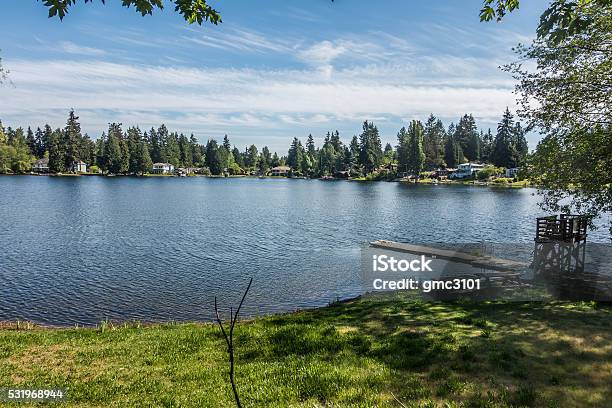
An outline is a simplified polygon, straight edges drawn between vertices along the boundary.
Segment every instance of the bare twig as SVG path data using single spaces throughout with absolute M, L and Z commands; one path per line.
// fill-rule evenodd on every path
M 406 408 L 407 408 L 406 405 L 403 404 L 393 393 L 392 391 L 391 394 L 395 400 L 401 407 Z
M 228 349 L 230 368 L 229 376 L 236 404 L 238 408 L 242 408 L 242 407 L 235 383 L 234 374 L 234 362 L 233 331 L 241 308 L 254 278 L 251 278 L 234 315 L 233 308 L 230 307 L 230 322 L 229 337 L 226 331 L 218 311 L 217 300 L 216 295 L 214 299 L 214 306 L 217 322 L 225 339 Z

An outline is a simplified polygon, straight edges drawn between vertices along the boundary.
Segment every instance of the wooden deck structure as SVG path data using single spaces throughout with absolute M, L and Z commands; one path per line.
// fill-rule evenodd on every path
M 378 240 L 370 243 L 371 247 L 395 251 L 410 253 L 417 255 L 424 255 L 429 257 L 467 264 L 477 268 L 490 269 L 490 270 L 511 272 L 522 271 L 529 267 L 530 263 L 498 258 L 489 256 L 472 254 L 465 252 L 436 248 L 425 246 L 402 243 L 384 240 Z
M 560 216 L 556 216 L 541 217 L 536 219 L 536 235 L 535 240 L 537 243 L 560 242 L 572 243 L 586 241 L 588 221 L 586 217 L 577 215 L 567 214 L 561 214 Z

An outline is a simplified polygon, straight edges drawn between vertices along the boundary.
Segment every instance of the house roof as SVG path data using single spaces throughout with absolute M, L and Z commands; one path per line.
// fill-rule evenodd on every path
M 49 159 L 47 158 L 41 158 L 43 159 L 39 159 L 34 162 L 35 165 L 48 165 L 49 161 Z
M 273 171 L 289 171 L 291 168 L 287 166 L 278 166 L 271 169 Z
M 153 166 L 173 166 L 169 163 L 154 163 Z

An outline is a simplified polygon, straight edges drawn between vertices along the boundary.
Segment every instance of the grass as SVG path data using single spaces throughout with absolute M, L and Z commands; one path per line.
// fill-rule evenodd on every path
M 373 295 L 319 309 L 240 322 L 235 331 L 237 354 L 236 380 L 245 407 L 400 407 L 435 407 L 603 407 L 612 397 L 612 307 L 588 303 L 429 303 L 412 299 L 402 294 Z M 50 329 L 33 327 L 24 323 L 5 325 L 0 331 L 0 388 L 68 388 L 69 406 L 90 407 L 151 407 L 230 407 L 233 401 L 227 377 L 227 359 L 223 340 L 217 327 L 209 324 L 116 325 L 106 322 L 95 328 Z

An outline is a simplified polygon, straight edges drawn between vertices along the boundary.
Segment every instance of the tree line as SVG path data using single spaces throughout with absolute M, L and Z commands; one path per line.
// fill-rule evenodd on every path
M 347 143 L 343 142 L 338 131 L 328 132 L 321 147 L 317 147 L 311 133 L 304 144 L 297 138 L 292 139 L 287 155 L 280 156 L 265 146 L 260 150 L 254 144 L 242 150 L 231 144 L 227 134 L 219 144 L 214 138 L 201 145 L 193 134 L 188 137 L 182 133 L 172 132 L 164 125 L 143 132 L 139 127 L 130 127 L 125 131 L 120 123 L 110 123 L 107 131 L 95 140 L 82 133 L 79 120 L 74 111 L 70 111 L 65 127 L 53 130 L 48 124 L 35 130 L 31 128 L 4 129 L 0 122 L 0 171 L 27 172 L 36 158 L 48 158 L 50 171 L 56 173 L 70 172 L 75 162 L 84 161 L 93 172 L 100 171 L 113 174 L 144 174 L 150 172 L 154 162 L 169 163 L 176 168 L 199 168 L 204 174 L 267 174 L 271 168 L 282 165 L 290 167 L 292 175 L 315 177 L 332 176 L 342 172 L 347 176 L 358 177 L 375 173 L 383 168 L 416 175 L 422 171 L 453 167 L 467 161 L 490 163 L 498 167 L 519 167 L 525 163 L 528 149 L 524 130 L 507 108 L 494 136 L 490 129 L 486 133 L 478 129 L 474 118 L 470 113 L 461 117 L 457 124 L 452 123 L 447 127 L 432 113 L 425 123 L 415 120 L 398 132 L 396 147 L 388 143 L 383 147 L 379 130 L 373 122 L 364 121 L 360 135 L 356 135 Z

